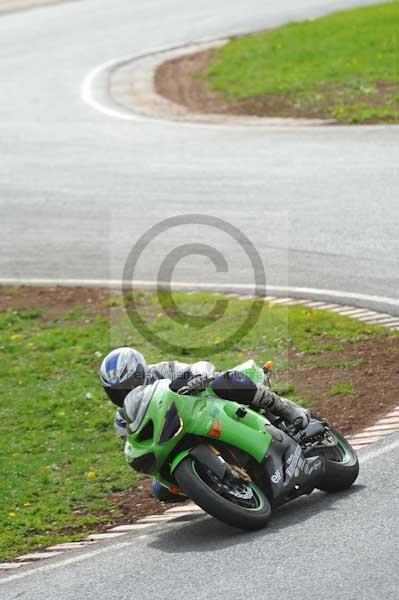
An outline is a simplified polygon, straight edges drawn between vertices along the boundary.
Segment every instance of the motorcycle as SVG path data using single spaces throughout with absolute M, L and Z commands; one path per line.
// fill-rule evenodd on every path
M 316 489 L 328 492 L 336 492 L 349 488 L 358 477 L 359 467 L 357 455 L 345 437 L 322 420 L 313 416 L 305 430 L 299 431 L 296 425 L 287 425 L 280 419 L 271 421 L 264 415 L 238 403 L 219 399 L 209 387 L 195 395 L 182 395 L 169 390 L 169 380 L 161 380 L 146 389 L 140 401 L 132 395 L 126 398 L 125 409 L 129 432 L 125 447 L 126 459 L 133 469 L 156 478 L 167 488 L 179 490 L 209 514 L 227 524 L 245 530 L 261 529 L 268 523 L 273 508 Z M 265 371 L 251 359 L 236 368 L 257 383 L 265 382 Z

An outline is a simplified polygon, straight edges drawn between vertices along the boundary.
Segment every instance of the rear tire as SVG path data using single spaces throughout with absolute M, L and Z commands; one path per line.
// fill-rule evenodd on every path
M 342 491 L 349 488 L 354 483 L 358 476 L 359 472 L 359 464 L 357 454 L 345 437 L 336 430 L 331 429 L 331 432 L 337 441 L 343 456 L 342 460 L 338 461 L 325 458 L 325 474 L 322 481 L 318 486 L 319 489 L 328 493 L 332 493 Z
M 229 500 L 218 493 L 203 480 L 196 471 L 196 460 L 191 456 L 187 456 L 178 466 L 175 471 L 175 477 L 179 486 L 183 489 L 184 493 L 205 511 L 219 520 L 231 526 L 246 530 L 255 530 L 260 529 L 266 526 L 271 516 L 271 508 L 269 502 L 263 492 L 252 483 L 248 484 L 259 502 L 259 507 L 253 509 L 249 509 L 238 505 Z

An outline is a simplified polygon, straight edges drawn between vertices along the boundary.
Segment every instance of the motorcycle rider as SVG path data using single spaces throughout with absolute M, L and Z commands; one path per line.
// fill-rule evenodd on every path
M 182 394 L 193 394 L 210 386 L 216 395 L 224 399 L 248 405 L 255 409 L 264 409 L 266 413 L 278 417 L 282 417 L 287 424 L 296 424 L 299 429 L 305 429 L 311 417 L 305 409 L 291 401 L 281 397 L 264 384 L 256 384 L 242 372 L 232 370 L 221 373 L 216 371 L 214 365 L 207 361 L 199 361 L 190 365 L 179 361 L 163 362 L 147 366 L 145 359 L 138 350 L 128 347 L 121 347 L 110 352 L 103 360 L 100 370 L 100 378 L 104 389 L 112 403 L 117 406 L 114 425 L 119 436 L 123 438 L 127 436 L 127 424 L 124 416 L 123 407 L 125 402 L 131 402 L 138 406 L 145 389 L 161 379 L 167 379 L 171 381 L 170 387 L 174 392 Z M 155 481 L 152 488 L 154 496 L 161 501 L 169 501 L 186 500 L 184 496 L 178 496 Z

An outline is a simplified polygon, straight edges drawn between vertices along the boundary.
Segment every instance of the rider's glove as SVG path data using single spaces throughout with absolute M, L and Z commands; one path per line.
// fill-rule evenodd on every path
M 298 429 L 305 429 L 310 421 L 310 416 L 307 410 L 293 402 L 289 400 L 282 398 L 277 394 L 273 392 L 266 386 L 262 385 L 258 385 L 258 388 L 252 403 L 255 407 L 264 409 L 276 416 L 280 417 L 288 424 L 293 424 L 297 425 Z
M 213 379 L 203 375 L 197 375 L 184 382 L 184 384 L 176 389 L 175 382 L 171 383 L 171 388 L 177 393 L 183 395 L 190 395 L 190 394 L 205 390 Z

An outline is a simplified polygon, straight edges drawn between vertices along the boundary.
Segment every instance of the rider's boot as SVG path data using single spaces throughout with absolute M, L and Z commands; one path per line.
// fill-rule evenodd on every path
M 151 487 L 152 495 L 161 502 L 168 503 L 184 502 L 187 501 L 187 497 L 181 491 L 176 488 L 167 488 L 161 484 L 157 480 L 153 480 Z
M 309 423 L 310 419 L 309 413 L 302 407 L 291 401 L 281 397 L 277 394 L 273 392 L 267 386 L 261 385 L 257 386 L 257 391 L 252 402 L 254 407 L 263 409 L 278 417 L 281 417 L 286 423 L 291 424 L 296 423 L 299 429 L 305 429 Z

